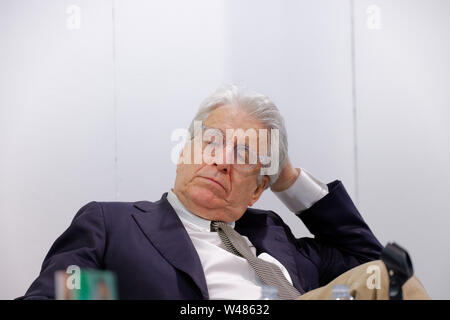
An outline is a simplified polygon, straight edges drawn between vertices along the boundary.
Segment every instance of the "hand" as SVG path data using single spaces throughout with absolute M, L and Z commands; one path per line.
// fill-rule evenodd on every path
M 298 168 L 294 168 L 288 157 L 282 170 L 278 179 L 272 184 L 271 189 L 272 191 L 279 192 L 283 191 L 287 189 L 295 182 L 298 177 L 300 173 L 300 169 Z

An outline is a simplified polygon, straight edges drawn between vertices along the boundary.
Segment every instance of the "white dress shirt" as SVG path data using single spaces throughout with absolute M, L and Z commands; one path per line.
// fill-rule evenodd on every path
M 236 255 L 226 250 L 217 232 L 210 232 L 210 221 L 202 218 L 188 211 L 171 190 L 167 194 L 167 199 L 179 217 L 192 241 L 200 259 L 204 272 L 210 299 L 246 299 L 253 300 L 260 299 L 262 294 L 262 283 L 245 258 Z M 308 208 L 329 192 L 327 186 L 313 177 L 302 168 L 299 176 L 291 187 L 284 191 L 275 193 L 280 200 L 292 211 L 297 213 Z M 267 253 L 261 253 L 258 257 L 278 265 L 289 282 L 292 283 L 289 273 L 281 263 Z M 256 256 L 256 249 L 247 237 L 243 236 L 252 251 Z M 228 224 L 234 228 L 234 222 Z

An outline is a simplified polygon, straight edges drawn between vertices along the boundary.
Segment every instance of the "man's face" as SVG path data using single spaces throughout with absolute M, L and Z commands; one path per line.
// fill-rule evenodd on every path
M 178 164 L 174 192 L 187 209 L 199 216 L 209 220 L 215 220 L 229 222 L 238 220 L 244 213 L 246 209 L 257 201 L 269 180 L 267 176 L 263 177 L 263 184 L 258 187 L 257 180 L 260 169 L 259 164 L 249 170 L 244 170 L 234 164 L 227 163 L 226 158 L 227 152 L 233 153 L 233 148 L 226 148 L 227 144 L 223 146 L 223 161 L 204 161 L 200 164 L 194 164 L 193 157 L 190 164 L 182 163 Z M 246 112 L 236 107 L 225 105 L 214 110 L 203 123 L 204 127 L 222 130 L 226 139 L 226 129 L 242 129 L 245 133 L 246 129 L 254 129 L 256 133 L 264 128 L 258 120 L 249 118 Z M 194 154 L 194 142 L 192 140 L 187 142 L 180 157 L 189 152 L 189 147 Z M 227 146 L 237 147 L 238 138 L 234 138 Z

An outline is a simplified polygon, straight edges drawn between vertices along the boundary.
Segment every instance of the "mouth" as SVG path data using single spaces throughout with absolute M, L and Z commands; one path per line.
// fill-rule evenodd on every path
M 222 184 L 215 180 L 211 178 L 205 177 L 200 177 L 202 178 L 210 181 L 215 184 L 219 186 L 226 192 L 226 190 Z

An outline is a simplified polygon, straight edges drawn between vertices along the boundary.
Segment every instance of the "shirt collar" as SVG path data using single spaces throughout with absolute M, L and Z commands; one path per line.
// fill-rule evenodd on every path
M 198 216 L 190 212 L 181 202 L 172 190 L 169 190 L 167 197 L 168 201 L 184 224 L 186 222 L 193 225 L 199 229 L 205 231 L 210 232 L 210 227 L 211 221 Z M 234 228 L 235 222 L 229 223 L 229 225 Z

